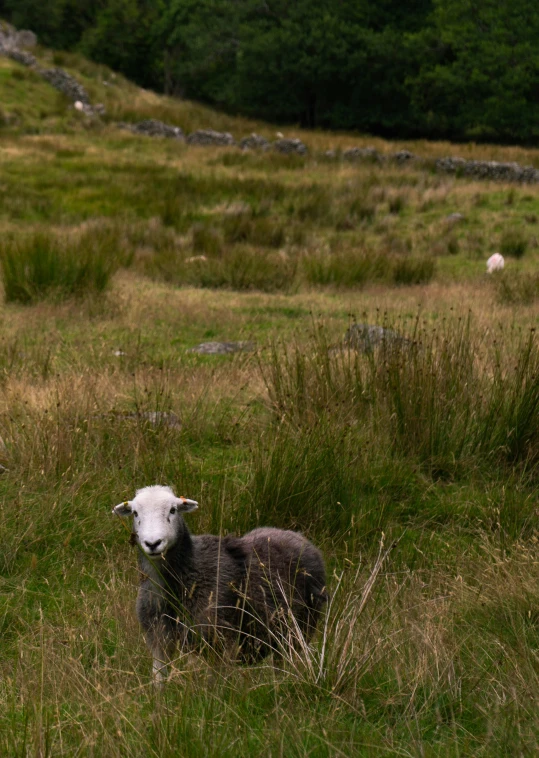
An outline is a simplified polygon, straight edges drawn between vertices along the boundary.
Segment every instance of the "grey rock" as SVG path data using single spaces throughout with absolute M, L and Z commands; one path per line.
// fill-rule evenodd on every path
M 90 105 L 90 99 L 84 87 L 72 76 L 60 68 L 52 68 L 50 69 L 40 69 L 39 72 L 43 78 L 47 80 L 53 87 L 61 92 L 74 102 L 79 101 L 86 105 Z
M 435 165 L 436 169 L 441 172 L 474 178 L 482 180 L 488 180 L 527 183 L 539 183 L 539 171 L 531 166 L 522 166 L 518 163 L 506 162 L 466 160 L 458 157 L 447 157 L 436 160 Z
M 355 323 L 350 326 L 345 335 L 344 340 L 344 344 L 350 348 L 365 353 L 372 353 L 375 347 L 383 346 L 392 348 L 406 346 L 411 344 L 410 340 L 404 337 L 394 330 L 376 325 L 372 325 L 361 323 Z
M 34 48 L 37 44 L 37 35 L 32 31 L 22 29 L 24 30 L 18 30 L 15 35 L 15 41 L 16 47 L 21 48 Z
M 383 158 L 375 148 L 369 147 L 361 148 L 357 147 L 353 147 L 343 151 L 343 159 L 350 162 L 359 161 L 365 161 L 380 162 Z
M 190 134 L 187 138 L 187 143 L 193 145 L 199 145 L 206 146 L 210 145 L 225 146 L 232 146 L 236 144 L 233 136 L 229 133 L 218 132 L 210 129 L 208 130 L 198 130 Z
M 283 138 L 276 140 L 273 144 L 273 149 L 278 152 L 284 154 L 292 154 L 305 155 L 307 152 L 307 147 L 299 138 Z
M 244 138 L 240 141 L 239 145 L 242 150 L 249 149 L 260 149 L 265 150 L 269 148 L 270 144 L 268 140 L 262 136 L 255 133 L 252 134 Z
M 456 224 L 461 222 L 465 220 L 466 217 L 461 213 L 457 212 L 455 212 L 450 214 L 445 217 L 445 221 L 449 223 L 450 224 Z
M 161 121 L 153 119 L 148 119 L 141 122 L 133 124 L 119 124 L 122 128 L 126 128 L 134 133 L 155 137 L 162 137 L 183 140 L 184 138 L 184 134 L 181 128 L 173 125 L 169 125 Z
M 15 28 L 9 24 L 0 22 L 0 50 L 4 55 L 9 50 L 17 48 L 17 32 Z
M 236 342 L 210 342 L 202 343 L 188 350 L 187 352 L 210 355 L 221 355 L 239 352 L 245 352 L 254 351 L 256 347 L 255 343 L 250 341 L 238 341 Z
M 6 56 L 25 66 L 29 67 L 33 67 L 37 65 L 37 61 L 34 55 L 28 52 L 15 49 L 10 49 L 5 52 Z
M 409 151 L 405 150 L 402 150 L 395 153 L 391 154 L 390 159 L 400 164 L 405 164 L 416 159 L 415 155 Z

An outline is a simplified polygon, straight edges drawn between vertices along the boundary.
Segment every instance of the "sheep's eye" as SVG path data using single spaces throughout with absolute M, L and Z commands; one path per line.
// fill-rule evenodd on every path
M 132 513 L 134 517 L 138 517 L 138 513 L 135 509 Z
M 177 511 L 178 510 L 174 507 L 173 506 L 170 510 L 170 514 L 175 514 Z

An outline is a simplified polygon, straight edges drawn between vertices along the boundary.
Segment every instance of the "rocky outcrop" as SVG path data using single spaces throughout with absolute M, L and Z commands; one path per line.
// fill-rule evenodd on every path
M 12 51 L 35 47 L 37 43 L 37 36 L 31 30 L 17 30 L 9 24 L 4 23 L 0 23 L 0 51 L 5 52 L 10 50 Z
M 273 144 L 273 149 L 278 152 L 284 154 L 292 154 L 305 155 L 307 152 L 307 148 L 301 140 L 297 138 L 283 138 L 276 140 Z
M 161 137 L 181 140 L 185 139 L 183 131 L 180 127 L 170 125 L 158 120 L 152 119 L 148 119 L 141 122 L 132 124 L 122 123 L 116 124 L 120 128 L 126 129 L 134 133 L 154 137 Z
M 394 153 L 389 156 L 390 160 L 402 165 L 402 164 L 406 164 L 412 161 L 417 160 L 417 156 L 409 151 L 405 150 L 401 150 Z
M 364 147 L 366 148 L 353 147 L 344 151 L 342 156 L 344 160 L 352 162 L 357 161 L 365 161 L 380 162 L 383 158 L 376 149 L 372 147 Z
M 198 130 L 190 134 L 187 138 L 187 143 L 191 145 L 210 146 L 208 145 L 225 146 L 234 146 L 236 143 L 233 137 L 230 133 L 224 133 L 209 129 L 207 130 Z
M 255 133 L 252 134 L 244 138 L 240 141 L 239 145 L 242 150 L 249 149 L 256 149 L 267 150 L 271 147 L 270 143 L 267 139 L 262 136 Z
M 359 323 L 355 323 L 350 326 L 345 335 L 344 344 L 348 347 L 354 350 L 365 353 L 372 353 L 374 349 L 378 347 L 395 348 L 404 347 L 412 344 L 410 340 L 404 337 L 393 330 L 382 326 Z
M 52 68 L 48 69 L 39 69 L 38 73 L 52 85 L 56 89 L 61 92 L 73 102 L 78 101 L 86 105 L 90 105 L 90 98 L 84 87 L 72 76 L 60 68 Z
M 436 160 L 435 167 L 439 171 L 456 175 L 488 180 L 514 182 L 531 183 L 539 183 L 539 171 L 531 166 L 522 166 L 517 163 L 510 163 L 491 161 L 466 160 L 458 157 L 449 157 Z
M 10 49 L 3 52 L 8 57 L 25 66 L 29 67 L 33 67 L 37 66 L 37 61 L 34 55 L 28 52 L 17 49 Z

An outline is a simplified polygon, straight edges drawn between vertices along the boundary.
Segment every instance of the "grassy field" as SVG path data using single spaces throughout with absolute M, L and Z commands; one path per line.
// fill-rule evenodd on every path
M 69 68 L 108 109 L 110 121 L 96 123 L 81 116 L 36 75 L 0 57 L 0 259 L 4 292 L 0 349 L 0 462 L 9 470 L 0 477 L 0 755 L 13 756 L 311 756 L 535 756 L 539 749 L 539 570 L 536 520 L 539 489 L 539 251 L 539 187 L 470 182 L 415 167 L 352 165 L 326 159 L 325 150 L 369 144 L 386 153 L 405 147 L 424 157 L 452 155 L 539 164 L 539 151 L 487 146 L 384 142 L 364 137 L 284 130 L 310 147 L 307 158 L 193 146 L 131 135 L 112 122 L 157 117 L 184 127 L 228 129 L 238 138 L 254 130 L 272 138 L 275 129 L 141 91 L 111 72 L 70 55 L 41 51 L 40 61 Z M 151 662 L 135 618 L 136 557 L 123 524 L 111 516 L 111 507 L 151 482 L 167 484 L 201 504 L 188 521 L 194 532 L 240 532 L 262 524 L 299 529 L 321 547 L 327 560 L 331 597 L 326 619 L 310 652 L 252 667 L 179 656 L 164 692 L 156 692 L 150 682 Z M 359 354 L 343 345 L 344 333 L 353 320 L 390 326 L 408 339 L 394 348 Z M 209 340 L 251 340 L 257 351 L 228 356 L 199 356 L 188 349 Z M 504 273 L 487 277 L 484 261 L 498 250 L 507 258 Z M 154 411 L 177 414 L 182 427 L 150 422 Z

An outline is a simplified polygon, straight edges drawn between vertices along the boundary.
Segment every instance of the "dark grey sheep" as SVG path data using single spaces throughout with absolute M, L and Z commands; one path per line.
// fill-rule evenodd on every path
M 205 535 L 191 536 L 181 513 L 197 509 L 196 501 L 176 497 L 171 488 L 155 485 L 138 490 L 134 499 L 116 506 L 113 512 L 121 516 L 133 515 L 133 540 L 139 547 L 139 565 L 142 577 L 137 600 L 137 614 L 153 657 L 153 672 L 157 682 L 166 677 L 168 664 L 179 642 L 182 650 L 195 650 L 205 643 L 242 661 L 256 661 L 284 644 L 303 644 L 311 639 L 327 598 L 325 568 L 320 551 L 299 533 L 272 528 L 255 529 L 242 537 Z

